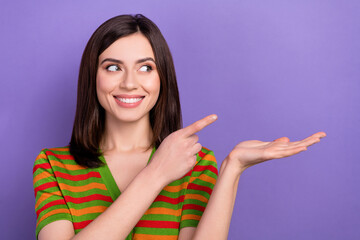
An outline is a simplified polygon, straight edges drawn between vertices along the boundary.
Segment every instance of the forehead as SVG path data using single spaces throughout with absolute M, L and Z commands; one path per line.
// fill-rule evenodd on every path
M 154 54 L 150 43 L 144 35 L 140 33 L 136 33 L 125 37 L 120 38 L 110 45 L 99 57 L 99 62 L 103 59 L 111 57 L 111 58 L 115 58 L 124 61 L 135 61 L 146 57 L 150 57 L 154 58 Z

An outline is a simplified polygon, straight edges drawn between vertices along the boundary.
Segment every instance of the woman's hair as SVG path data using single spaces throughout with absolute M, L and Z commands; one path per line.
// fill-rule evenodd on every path
M 150 112 L 150 122 L 153 133 L 152 146 L 158 147 L 163 140 L 171 133 L 181 128 L 181 112 L 178 89 L 172 56 L 168 46 L 163 36 L 157 26 L 151 20 L 140 14 L 134 15 L 122 15 L 111 18 L 102 24 L 93 34 L 86 45 L 82 58 L 79 71 L 76 112 L 70 144 L 70 151 L 79 165 L 91 168 L 99 167 L 103 164 L 99 158 L 101 153 L 99 147 L 101 141 L 104 134 L 105 126 L 105 111 L 97 99 L 96 86 L 96 79 L 99 55 L 113 43 L 120 38 L 139 32 L 143 34 L 151 44 L 161 84 L 159 97 L 154 107 Z

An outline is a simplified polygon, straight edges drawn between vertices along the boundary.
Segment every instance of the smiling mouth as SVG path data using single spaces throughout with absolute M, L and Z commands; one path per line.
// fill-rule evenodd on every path
M 136 103 L 142 100 L 144 97 L 136 98 L 121 98 L 117 97 L 115 98 L 124 103 Z

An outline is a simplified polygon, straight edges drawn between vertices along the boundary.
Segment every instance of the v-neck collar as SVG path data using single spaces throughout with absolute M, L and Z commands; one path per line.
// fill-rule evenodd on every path
M 99 172 L 108 190 L 113 201 L 114 201 L 120 196 L 121 192 L 117 185 L 115 180 L 110 170 L 104 157 L 102 152 L 99 150 L 101 154 L 99 157 L 99 158 L 104 164 L 100 167 L 99 168 Z M 148 165 L 152 157 L 156 150 L 156 149 L 157 148 L 153 147 L 152 151 L 147 163 Z

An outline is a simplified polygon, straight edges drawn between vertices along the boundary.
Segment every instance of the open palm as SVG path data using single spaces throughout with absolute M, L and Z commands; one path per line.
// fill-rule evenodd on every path
M 229 155 L 230 159 L 238 159 L 241 169 L 245 169 L 256 164 L 272 159 L 282 158 L 290 156 L 306 150 L 308 146 L 312 145 L 320 141 L 320 139 L 327 135 L 323 132 L 318 132 L 300 141 L 290 142 L 289 138 L 285 137 L 279 138 L 271 142 L 264 142 L 256 140 L 250 140 L 242 142 L 236 145 Z

